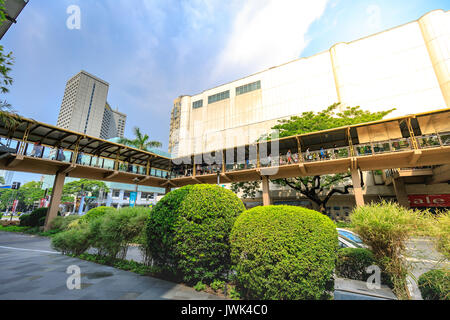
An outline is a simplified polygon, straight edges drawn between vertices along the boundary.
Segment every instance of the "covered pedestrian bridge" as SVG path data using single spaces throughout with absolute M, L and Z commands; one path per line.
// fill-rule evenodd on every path
M 450 164 L 450 108 L 436 111 L 327 130 L 255 143 L 203 154 L 197 154 L 175 159 L 153 152 L 145 151 L 60 128 L 30 119 L 19 117 L 13 127 L 0 122 L 0 169 L 56 175 L 46 225 L 57 215 L 65 177 L 83 178 L 165 188 L 168 190 L 186 185 L 203 183 L 212 184 L 262 180 L 264 205 L 270 204 L 269 191 L 269 179 L 351 172 L 357 205 L 364 205 L 360 176 L 361 171 L 445 165 Z

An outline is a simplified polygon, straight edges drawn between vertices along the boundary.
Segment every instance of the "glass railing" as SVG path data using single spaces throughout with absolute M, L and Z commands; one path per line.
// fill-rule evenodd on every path
M 440 146 L 440 142 L 438 136 L 436 135 L 424 135 L 426 136 L 421 136 L 416 138 L 417 141 L 419 146 L 421 149 L 432 148 Z
M 230 164 L 226 164 L 226 170 L 227 172 L 236 171 L 246 170 L 253 169 L 257 168 L 257 161 L 255 160 L 248 160 L 248 161 L 240 163 Z
M 442 133 L 438 133 L 438 135 L 441 141 L 443 147 L 444 146 L 450 146 L 450 132 L 446 132 Z
M 303 153 L 303 159 L 307 162 L 319 161 L 328 160 L 333 160 L 345 158 L 348 158 L 349 154 L 349 147 L 340 147 L 342 148 L 322 149 L 324 150 L 314 151 L 308 151 Z
M 105 169 L 110 170 L 115 170 L 117 164 L 115 160 L 81 153 L 78 154 L 77 159 L 73 159 L 74 154 L 73 151 L 64 150 L 42 145 L 38 146 L 32 143 L 25 143 L 23 151 L 26 156 L 53 160 Z M 285 166 L 299 163 L 303 161 L 310 162 L 348 158 L 350 153 L 350 147 L 335 148 L 318 150 L 304 152 L 301 156 L 295 152 L 289 156 L 285 154 L 276 157 L 268 157 L 260 159 L 260 167 L 270 167 Z M 353 147 L 355 156 L 367 156 L 384 153 L 411 150 L 412 145 L 409 137 L 400 139 L 354 145 Z M 450 132 L 442 132 L 442 133 L 417 136 L 416 138 L 419 148 L 424 149 L 450 145 Z M 192 167 L 187 166 L 183 168 L 178 168 L 171 172 L 152 168 L 149 173 L 152 176 L 162 178 L 175 178 L 179 177 L 192 176 L 194 171 Z M 118 171 L 142 175 L 147 175 L 147 170 L 146 166 L 138 165 L 120 161 L 118 164 Z M 226 172 L 245 170 L 257 168 L 257 161 L 252 159 L 244 162 L 232 164 L 226 164 Z M 222 164 L 215 164 L 213 165 L 196 165 L 196 176 L 215 174 L 222 171 Z M 16 140 L 10 140 L 2 144 L 18 152 L 20 150 L 21 142 Z

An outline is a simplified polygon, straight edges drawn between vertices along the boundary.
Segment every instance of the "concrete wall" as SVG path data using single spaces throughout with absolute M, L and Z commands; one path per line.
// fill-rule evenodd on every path
M 191 96 L 183 96 L 175 101 L 181 105 L 178 129 L 171 131 L 172 150 L 176 147 L 179 156 L 195 153 L 211 151 L 225 146 L 230 147 L 255 141 L 261 134 L 269 132 L 279 119 L 288 118 L 306 111 L 320 110 L 336 102 L 340 102 L 344 105 L 357 106 L 374 111 L 398 108 L 390 117 L 450 107 L 450 12 L 435 10 L 416 21 L 348 43 L 338 43 L 329 50 L 307 58 L 299 59 Z M 261 80 L 261 89 L 236 96 L 236 87 Z M 230 90 L 230 98 L 208 105 L 208 96 Z M 203 99 L 203 108 L 192 109 L 192 102 Z

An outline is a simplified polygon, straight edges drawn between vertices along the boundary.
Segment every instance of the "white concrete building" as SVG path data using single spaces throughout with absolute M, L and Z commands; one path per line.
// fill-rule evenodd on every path
M 414 21 L 352 42 L 335 44 L 328 50 L 309 57 L 298 59 L 193 95 L 183 95 L 174 100 L 171 123 L 169 143 L 169 150 L 174 157 L 217 150 L 252 143 L 278 123 L 278 120 L 288 118 L 306 111 L 319 111 L 339 101 L 342 106 L 360 106 L 364 109 L 374 111 L 397 109 L 390 117 L 423 112 L 450 107 L 450 12 L 435 10 Z
M 109 86 L 107 82 L 84 71 L 81 71 L 67 82 L 65 91 L 57 123 L 57 126 L 66 129 L 105 139 L 117 137 L 123 137 L 126 120 L 126 115 L 111 108 L 107 101 Z

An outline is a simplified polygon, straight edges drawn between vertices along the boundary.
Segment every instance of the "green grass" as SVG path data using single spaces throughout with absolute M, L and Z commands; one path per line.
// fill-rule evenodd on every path
M 11 226 L 1 226 L 0 224 L 0 231 L 11 232 L 24 232 L 31 228 L 29 227 L 24 227 L 9 225 Z
M 47 232 L 40 231 L 40 227 L 33 227 L 15 226 L 12 225 L 8 226 L 0 226 L 0 231 L 9 232 L 24 233 L 33 235 L 37 235 L 47 237 L 51 237 L 61 232 L 61 230 L 55 230 L 45 231 Z

